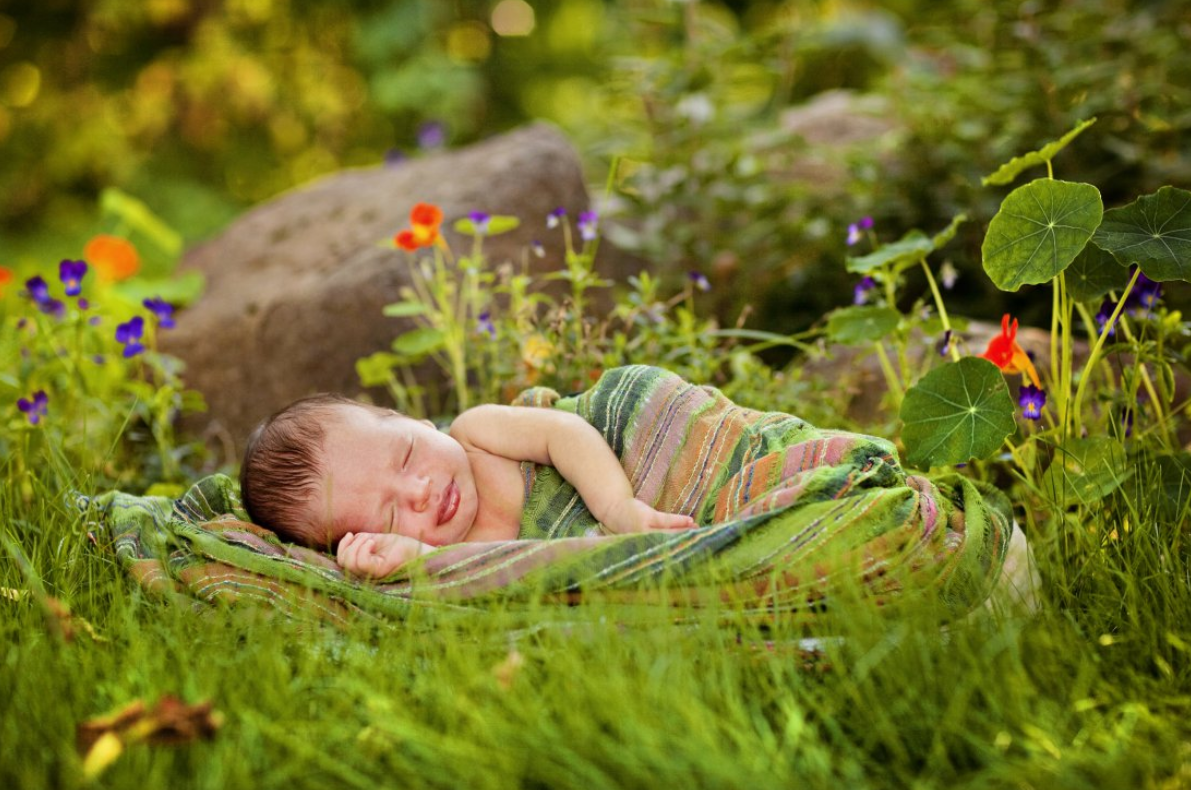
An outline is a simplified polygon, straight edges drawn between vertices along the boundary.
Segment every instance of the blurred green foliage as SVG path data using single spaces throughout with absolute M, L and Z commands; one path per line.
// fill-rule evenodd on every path
M 419 127 L 432 120 L 444 123 L 447 145 L 462 144 L 536 118 L 552 119 L 572 137 L 599 184 L 617 156 L 619 230 L 608 234 L 675 277 L 697 268 L 719 285 L 712 298 L 725 316 L 747 301 L 758 304 L 770 330 L 798 329 L 844 299 L 851 284 L 841 265 L 845 226 L 861 214 L 874 215 L 879 235 L 897 238 L 909 227 L 938 228 L 962 210 L 973 216 L 950 250 L 961 273 L 978 273 L 980 239 L 1003 194 L 978 182 L 997 164 L 1094 114 L 1101 122 L 1076 142 L 1068 176 L 1100 184 L 1109 207 L 1121 198 L 1191 181 L 1191 159 L 1178 142 L 1191 126 L 1191 26 L 1178 0 L 995 3 L 857 2 L 602 0 L 363 0 L 328 5 L 301 0 L 224 0 L 210 3 L 49 0 L 0 8 L 0 263 L 28 268 L 77 250 L 97 228 L 95 198 L 112 185 L 141 198 L 191 242 L 213 233 L 249 205 L 337 168 L 375 164 L 395 149 L 415 150 Z M 837 88 L 867 97 L 828 114 L 829 146 L 809 132 L 795 109 Z M 957 293 L 978 314 L 996 315 L 1003 305 L 981 277 L 961 277 Z

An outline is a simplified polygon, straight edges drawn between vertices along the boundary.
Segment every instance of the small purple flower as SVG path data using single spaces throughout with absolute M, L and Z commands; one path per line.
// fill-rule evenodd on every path
M 873 219 L 869 216 L 865 216 L 855 223 L 848 224 L 847 246 L 851 246 L 859 242 L 863 236 L 863 231 L 873 228 Z
M 479 237 L 487 234 L 489 226 L 490 218 L 490 214 L 480 211 L 473 211 L 467 215 L 472 224 L 474 231 Z
M 596 212 L 592 211 L 580 212 L 577 223 L 582 241 L 591 241 L 595 240 L 597 234 L 598 216 Z
M 77 302 L 78 307 L 82 310 L 85 311 L 89 309 L 90 305 L 89 301 L 85 297 L 80 297 Z
M 423 150 L 428 150 L 440 148 L 445 144 L 446 138 L 446 128 L 444 124 L 438 121 L 429 121 L 420 125 L 417 131 L 417 142 L 419 147 Z
M 92 357 L 93 362 L 98 365 L 102 365 L 105 363 L 105 359 L 104 355 L 97 354 Z
M 157 297 L 143 300 L 143 304 L 156 318 L 159 326 L 164 329 L 174 328 L 176 324 L 173 318 L 174 309 L 173 305 Z
M 531 248 L 534 255 L 539 258 L 544 258 L 546 253 L 544 246 L 539 240 L 535 239 L 531 241 Z
M 144 321 L 141 316 L 135 316 L 130 321 L 117 325 L 115 336 L 117 341 L 124 344 L 123 356 L 128 359 L 144 351 L 145 347 L 140 341 L 143 335 Z
M 65 287 L 65 295 L 70 296 L 80 296 L 82 280 L 88 269 L 86 261 L 63 259 L 59 265 L 59 276 Z
M 30 299 L 39 304 L 50 299 L 48 285 L 41 276 L 34 276 L 25 282 L 27 293 Z
M 383 162 L 386 167 L 395 167 L 405 162 L 408 158 L 405 152 L 398 148 L 390 148 L 385 153 Z
M 549 213 L 546 220 L 547 228 L 552 229 L 558 227 L 562 220 L 566 215 L 566 210 L 562 207 L 558 207 Z
M 696 271 L 690 271 L 688 274 L 688 278 L 697 289 L 703 292 L 709 292 L 711 288 L 710 282 L 706 276 L 700 272 Z
M 1106 298 L 1101 304 L 1099 310 L 1095 316 L 1098 331 L 1103 334 L 1105 326 L 1109 323 L 1116 306 L 1112 300 Z M 1108 328 L 1107 335 L 1110 337 L 1115 335 L 1115 323 Z
M 1146 316 L 1156 305 L 1162 295 L 1162 284 L 1151 280 L 1143 274 L 1139 273 L 1137 281 L 1129 300 L 1132 305 L 1138 305 L 1144 309 Z
M 854 294 L 853 305 L 864 305 L 868 300 L 868 295 L 871 290 L 875 289 L 877 284 L 871 276 L 865 276 L 854 288 Z
M 28 297 L 36 304 L 40 311 L 56 318 L 61 318 L 65 311 L 64 303 L 54 298 L 50 297 L 48 285 L 41 276 L 35 276 L 25 282 Z
M 21 412 L 26 414 L 30 424 L 37 425 L 41 417 L 46 415 L 48 406 L 48 396 L 44 391 L 40 390 L 31 396 L 31 399 L 22 398 L 18 399 L 18 408 Z
M 1031 384 L 1028 384 L 1021 387 L 1019 394 L 1019 404 L 1023 409 L 1023 416 L 1031 420 L 1038 420 L 1041 416 L 1041 409 L 1046 403 L 1047 398 L 1045 391 Z
M 950 352 L 951 344 L 953 333 L 951 329 L 947 329 L 936 345 L 936 351 L 941 356 L 947 356 Z
M 88 324 L 92 326 L 98 326 L 102 321 L 101 316 L 93 316 L 88 319 Z
M 482 334 L 487 334 L 492 338 L 496 338 L 497 331 L 491 319 L 491 315 L 489 311 L 484 311 L 479 314 L 477 322 L 477 331 Z

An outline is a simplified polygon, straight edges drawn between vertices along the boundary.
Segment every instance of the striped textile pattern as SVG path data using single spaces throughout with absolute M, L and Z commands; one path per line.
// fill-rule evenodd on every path
M 905 473 L 890 442 L 876 437 L 815 428 L 793 415 L 741 408 L 712 387 L 695 386 L 658 367 L 630 366 L 608 370 L 590 390 L 565 398 L 542 387 L 522 393 L 516 404 L 573 410 L 601 431 L 620 459 L 638 497 L 664 511 L 691 514 L 700 526 L 681 532 L 605 536 L 572 487 L 552 468 L 525 464 L 526 503 L 519 540 L 443 546 L 379 582 L 347 578 L 328 554 L 281 542 L 272 532 L 247 521 L 234 480 L 221 474 L 203 478 L 178 500 L 113 492 L 82 501 L 133 578 L 148 591 L 168 598 L 213 603 L 263 603 L 288 614 L 342 622 L 362 616 L 404 617 L 413 605 L 454 613 L 498 603 L 514 608 L 550 602 L 568 605 L 591 598 L 636 605 L 732 603 L 736 613 L 813 615 L 846 590 L 884 605 L 931 595 L 956 615 L 982 603 L 1000 572 L 1013 521 L 1006 497 L 957 474 L 934 478 Z

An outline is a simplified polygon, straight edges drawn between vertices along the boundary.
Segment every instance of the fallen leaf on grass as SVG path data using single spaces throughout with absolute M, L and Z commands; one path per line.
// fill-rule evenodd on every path
M 68 605 L 58 599 L 51 596 L 45 596 L 41 601 L 49 630 L 67 642 L 72 642 L 78 630 L 82 630 L 90 636 L 93 640 L 101 642 L 106 641 L 86 619 L 72 614 Z
M 94 778 L 119 757 L 126 745 L 142 742 L 152 744 L 179 744 L 213 737 L 223 720 L 222 714 L 214 710 L 210 701 L 189 705 L 171 695 L 165 695 L 150 709 L 140 698 L 108 714 L 80 723 L 76 731 L 76 747 L 83 756 L 83 770 L 88 778 Z
M 0 588 L 0 597 L 13 601 L 19 602 L 29 595 L 29 591 L 28 590 L 3 587 L 4 588 Z

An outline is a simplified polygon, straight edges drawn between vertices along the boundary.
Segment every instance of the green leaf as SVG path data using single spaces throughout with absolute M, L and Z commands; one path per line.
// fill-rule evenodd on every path
M 879 341 L 897 328 L 901 318 L 900 314 L 893 308 L 869 306 L 854 306 L 836 310 L 829 317 L 826 329 L 829 338 L 835 342 L 847 344 L 855 344 Z
M 968 219 L 967 214 L 961 213 L 953 218 L 948 226 L 934 236 L 932 240 L 932 251 L 937 250 L 944 246 L 952 240 L 956 234 L 959 226 Z
M 1000 370 L 989 361 L 976 357 L 966 357 L 931 370 L 917 385 L 907 390 L 899 415 L 904 425 L 902 439 L 907 451 L 907 462 L 920 468 L 961 463 L 990 456 L 1015 429 L 1014 405 Z
M 440 329 L 428 327 L 420 327 L 399 335 L 391 344 L 392 350 L 404 356 L 415 358 L 423 356 L 442 347 L 445 339 L 445 333 Z
M 494 215 L 489 219 L 487 228 L 483 234 L 478 234 L 487 237 L 499 235 L 516 229 L 520 224 L 520 219 L 514 216 Z M 474 236 L 478 235 L 474 224 L 470 218 L 465 217 L 453 223 L 453 228 L 458 232 L 465 235 Z
M 867 255 L 856 258 L 850 257 L 846 258 L 846 267 L 849 272 L 867 274 L 888 264 L 899 266 L 912 265 L 935 249 L 932 240 L 919 230 L 912 230 L 898 241 L 880 247 Z
M 119 282 L 113 288 L 114 294 L 139 308 L 144 299 L 158 297 L 178 307 L 189 305 L 196 301 L 205 290 L 205 278 L 201 272 L 191 270 L 172 278 L 152 279 L 137 277 Z
M 1100 224 L 1103 214 L 1103 207 L 1099 191 L 1093 185 L 1045 179 L 1039 179 L 1010 192 L 991 221 L 982 247 L 983 267 L 997 287 L 1006 291 L 1016 291 L 1022 285 L 1048 282 L 1071 264 Z
M 1094 243 L 1112 254 L 1122 265 L 1136 263 L 1147 277 L 1154 281 L 1191 280 L 1191 192 L 1165 185 L 1152 195 L 1142 196 L 1129 205 L 1104 212 L 1104 221 L 1096 233 Z
M 1093 243 L 1086 246 L 1067 270 L 1065 276 L 1067 289 L 1072 298 L 1081 301 L 1093 301 L 1101 298 L 1113 290 L 1120 291 L 1129 283 L 1129 272 L 1127 268 L 1119 264 L 1116 259 Z
M 171 257 L 175 257 L 180 254 L 183 244 L 182 237 L 167 224 L 153 213 L 143 202 L 120 190 L 108 187 L 101 192 L 100 201 L 101 211 L 114 215 L 133 229 L 151 240 L 162 252 Z
M 392 369 L 402 363 L 402 358 L 389 352 L 382 351 L 357 359 L 355 365 L 358 376 L 363 386 L 368 387 L 385 385 L 389 380 Z
M 1053 462 L 1042 477 L 1042 490 L 1049 493 L 1053 501 L 1058 503 L 1092 505 L 1123 484 L 1132 475 L 1132 470 L 1127 469 L 1124 449 L 1119 442 L 1108 437 L 1091 437 L 1070 440 L 1058 448 Z
M 428 307 L 422 302 L 410 300 L 391 304 L 385 306 L 382 311 L 383 315 L 390 317 L 409 317 L 427 314 L 429 311 Z
M 982 186 L 1010 184 L 1023 171 L 1031 167 L 1047 163 L 1064 148 L 1076 137 L 1096 121 L 1095 117 L 1077 123 L 1075 127 L 1060 138 L 1047 144 L 1040 149 L 1014 158 L 992 174 L 982 179 Z

